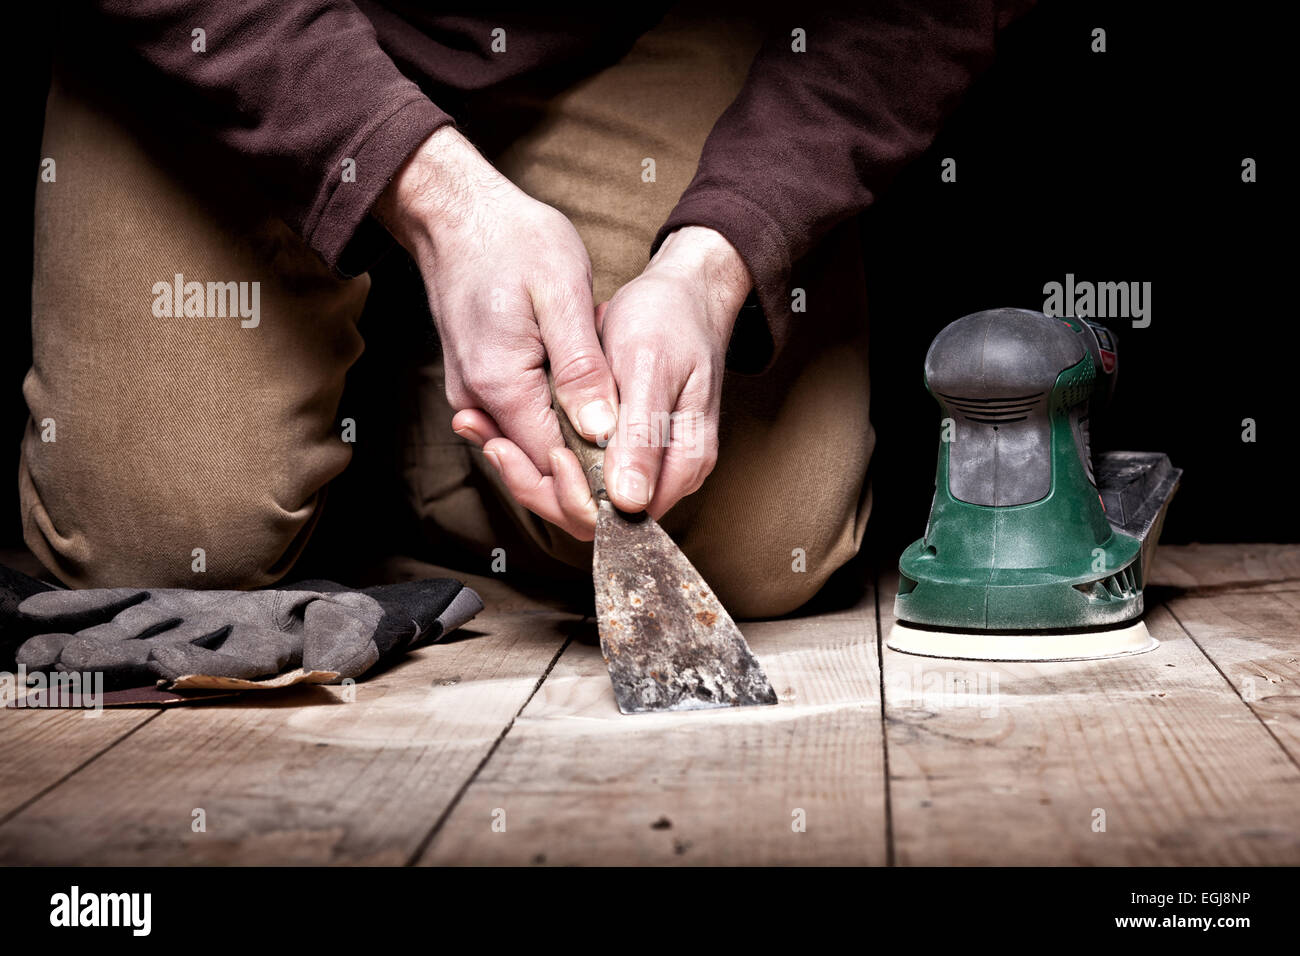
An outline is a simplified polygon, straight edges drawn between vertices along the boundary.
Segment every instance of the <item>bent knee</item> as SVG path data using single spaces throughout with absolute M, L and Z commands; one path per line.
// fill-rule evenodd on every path
M 271 585 L 290 570 L 310 535 L 320 508 L 324 479 L 312 487 L 282 488 L 265 469 L 244 467 L 240 479 L 223 481 L 211 473 L 186 473 L 146 460 L 124 468 L 121 462 L 79 463 L 75 469 L 62 468 L 57 462 L 30 462 L 41 453 L 24 441 L 20 488 L 24 535 L 28 546 L 52 574 L 74 588 L 123 586 L 243 589 Z
M 733 617 L 749 619 L 777 617 L 795 611 L 814 597 L 834 572 L 857 553 L 857 544 L 851 539 L 837 540 L 834 544 L 808 546 L 776 539 L 784 536 L 775 535 L 764 541 L 733 541 L 727 546 L 707 549 L 706 553 L 692 556 L 692 561 Z

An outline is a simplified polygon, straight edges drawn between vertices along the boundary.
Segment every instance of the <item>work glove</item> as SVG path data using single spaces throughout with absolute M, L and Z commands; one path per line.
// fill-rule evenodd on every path
M 297 668 L 337 673 L 339 679 L 360 677 L 381 661 L 418 644 L 438 639 L 474 616 L 484 606 L 476 593 L 453 579 L 433 579 L 351 590 L 333 582 L 316 580 L 298 583 L 293 588 L 250 591 L 125 588 L 47 591 L 25 598 L 17 610 L 33 633 L 17 649 L 16 662 L 31 671 L 103 672 L 106 689 L 134 687 L 194 674 L 257 680 Z
M 34 594 L 54 589 L 50 586 L 0 563 L 0 672 L 12 673 L 16 666 L 16 650 L 31 633 L 30 622 L 19 618 L 18 608 L 22 601 Z

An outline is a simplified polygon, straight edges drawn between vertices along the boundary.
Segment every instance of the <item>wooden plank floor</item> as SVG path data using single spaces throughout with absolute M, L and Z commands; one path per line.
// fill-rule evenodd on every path
M 1298 864 L 1300 852 L 1300 545 L 1163 547 L 1146 619 L 1162 646 L 1151 654 L 1116 661 L 1034 665 L 937 661 L 882 650 L 880 635 L 892 622 L 893 577 L 886 575 L 849 609 L 743 626 L 782 700 L 776 708 L 628 717 L 617 714 L 590 624 L 551 600 L 524 595 L 498 579 L 473 579 L 491 608 L 454 642 L 424 649 L 356 689 L 354 702 L 339 688 L 315 687 L 167 709 L 108 710 L 96 718 L 70 711 L 0 710 L 0 863 L 181 864 L 900 864 Z M 393 573 L 413 577 L 436 569 L 399 562 Z

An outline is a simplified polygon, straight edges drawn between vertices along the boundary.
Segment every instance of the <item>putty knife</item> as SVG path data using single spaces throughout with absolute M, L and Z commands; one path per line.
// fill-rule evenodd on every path
M 622 513 L 609 500 L 604 481 L 604 450 L 579 436 L 556 401 L 555 408 L 565 442 L 578 458 L 599 508 L 594 540 L 593 577 L 599 638 L 619 709 L 623 714 L 776 704 L 776 694 L 733 619 L 676 544 L 647 513 Z

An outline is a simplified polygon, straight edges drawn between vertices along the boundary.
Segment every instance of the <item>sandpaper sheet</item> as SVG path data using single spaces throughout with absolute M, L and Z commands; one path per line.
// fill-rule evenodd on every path
M 324 684 L 338 679 L 338 673 L 325 671 L 309 671 L 299 668 L 270 678 L 254 681 L 210 675 L 185 675 L 164 686 L 151 685 L 104 692 L 100 701 L 102 707 L 167 706 L 229 698 L 250 691 L 276 690 L 300 684 Z M 91 709 L 84 706 L 71 704 L 51 704 L 47 698 L 37 703 L 31 699 L 42 692 L 34 690 L 23 700 L 12 700 L 5 705 L 9 709 Z
M 303 683 L 312 684 L 328 683 L 337 679 L 339 675 L 335 672 L 321 671 L 309 671 L 299 668 L 267 679 L 252 681 L 235 678 L 206 675 L 186 675 L 178 678 L 166 687 L 170 690 L 259 690 L 277 689 Z

